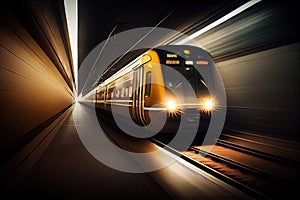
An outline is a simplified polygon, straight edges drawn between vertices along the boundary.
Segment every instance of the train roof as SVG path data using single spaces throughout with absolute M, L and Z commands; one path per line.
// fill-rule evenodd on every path
M 146 49 L 140 49 L 128 52 L 125 54 L 121 56 L 109 66 L 107 68 L 103 74 L 99 77 L 98 84 L 99 84 L 110 77 L 122 68 L 127 65 L 131 62 L 136 58 L 146 52 L 150 50 L 150 48 Z M 197 52 L 201 51 L 203 53 L 208 53 L 207 51 L 200 47 L 188 45 L 163 45 L 155 47 L 152 49 L 159 52 L 162 51 L 168 51 L 174 53 L 175 53 L 180 56 L 184 55 L 184 50 L 189 50 L 192 52 Z

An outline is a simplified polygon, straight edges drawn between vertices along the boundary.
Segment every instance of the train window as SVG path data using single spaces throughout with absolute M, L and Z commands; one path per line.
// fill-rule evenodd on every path
M 165 85 L 169 87 L 169 89 L 180 90 L 182 89 L 182 81 L 183 81 L 180 75 L 180 67 L 172 67 L 172 69 L 166 68 L 167 67 L 162 67 L 162 71 L 165 84 Z
M 151 88 L 151 72 L 150 71 L 146 73 L 146 81 L 145 92 L 145 96 L 148 97 L 150 96 Z
M 129 97 L 132 97 L 132 86 L 130 86 L 129 89 Z
M 121 90 L 121 98 L 125 97 L 124 96 L 125 89 L 123 87 Z

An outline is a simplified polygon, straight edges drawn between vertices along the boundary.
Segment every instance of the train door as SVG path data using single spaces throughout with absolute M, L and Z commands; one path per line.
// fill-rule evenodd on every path
M 181 62 L 181 69 L 180 71 L 183 77 L 182 76 L 183 81 L 182 82 L 182 95 L 183 95 L 181 100 L 183 104 L 191 104 L 195 103 L 194 100 L 193 96 L 196 94 L 196 87 L 195 72 L 195 68 L 193 65 L 192 61 L 188 61 L 184 60 L 185 61 Z M 191 89 L 192 87 L 192 91 Z
M 133 87 L 133 92 L 132 111 L 132 115 L 135 121 L 139 124 L 144 125 L 144 104 L 143 85 L 143 76 L 144 70 L 142 65 L 139 66 L 139 67 L 134 70 Z
M 195 91 L 196 86 L 195 77 L 195 69 L 193 65 L 183 64 L 182 71 L 182 73 L 185 78 L 188 82 L 185 84 L 190 84 L 190 85 Z M 183 90 L 186 91 L 188 90 Z M 185 95 L 187 95 L 186 93 Z

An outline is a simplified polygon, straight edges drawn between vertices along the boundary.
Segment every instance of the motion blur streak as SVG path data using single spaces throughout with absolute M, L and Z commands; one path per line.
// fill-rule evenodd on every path
M 217 63 L 223 78 L 228 99 L 228 103 L 227 128 L 231 128 L 241 130 L 251 130 L 255 132 L 263 132 L 276 138 L 282 138 L 295 141 L 299 140 L 298 130 L 299 96 L 299 52 L 300 44 L 298 43 L 259 52 L 222 62 Z
M 68 31 L 70 38 L 70 42 L 72 54 L 72 58 L 74 69 L 75 87 L 76 95 L 77 97 L 78 81 L 78 5 L 77 0 L 64 0 L 65 9 L 67 22 L 68 27 Z
M 248 2 L 241 6 L 224 16 L 212 23 L 205 27 L 194 33 L 188 37 L 176 43 L 177 45 L 183 44 L 197 37 L 219 25 L 230 19 L 247 9 L 259 2 L 262 0 L 252 0 Z
M 209 51 L 215 60 L 224 80 L 228 103 L 228 109 L 225 128 L 248 131 L 259 133 L 264 133 L 276 138 L 281 138 L 299 141 L 298 130 L 299 132 L 298 121 L 299 107 L 297 102 L 299 102 L 299 49 L 300 45 L 299 40 L 299 28 L 295 17 L 297 11 L 290 6 L 280 3 L 269 3 L 263 1 L 255 7 L 244 12 L 232 19 L 196 38 L 197 42 L 205 49 Z
M 298 26 L 297 20 L 294 20 L 296 16 L 295 9 L 292 9 L 292 5 L 288 6 L 283 3 L 273 3 L 261 2 L 254 7 L 227 21 L 215 28 L 196 38 L 197 42 L 205 49 L 211 53 L 215 61 L 223 61 L 260 51 L 269 49 L 292 43 L 299 42 L 298 35 L 300 34 Z
M 74 97 L 73 93 L 74 87 L 73 63 L 70 58 L 70 47 L 67 32 L 64 9 L 62 2 L 57 1 L 30 1 L 12 2 L 0 7 L 0 104 L 1 108 L 0 119 L 1 134 L 0 136 L 1 164 L 5 162 L 29 142 L 45 127 L 43 124 L 50 120 L 54 116 L 64 110 L 71 105 Z

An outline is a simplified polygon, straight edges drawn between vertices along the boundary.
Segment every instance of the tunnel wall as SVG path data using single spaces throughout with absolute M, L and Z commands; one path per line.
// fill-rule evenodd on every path
M 300 141 L 298 120 L 299 110 L 299 55 L 299 37 L 300 31 L 298 23 L 298 10 L 291 4 L 279 1 L 261 1 L 259 3 L 202 35 L 197 40 L 200 46 L 207 50 L 213 57 L 219 69 L 223 79 L 226 91 L 227 99 L 227 115 L 224 130 L 230 129 L 227 134 L 232 133 L 232 130 L 242 131 L 280 138 Z
M 222 75 L 226 90 L 227 98 L 227 115 L 225 127 L 236 130 L 250 131 L 255 133 L 259 133 L 271 136 L 299 141 L 299 125 L 298 121 L 299 107 L 299 81 L 300 43 L 297 43 L 259 52 L 222 62 L 216 63 Z
M 42 125 L 72 104 L 73 100 L 73 96 L 74 80 L 69 41 L 64 14 L 63 1 L 19 1 L 15 2 L 9 1 L 8 3 L 2 2 L 0 9 L 0 104 L 1 108 L 0 119 L 1 130 L 0 139 L 0 143 L 1 161 L 3 162 L 11 156 L 41 131 Z

